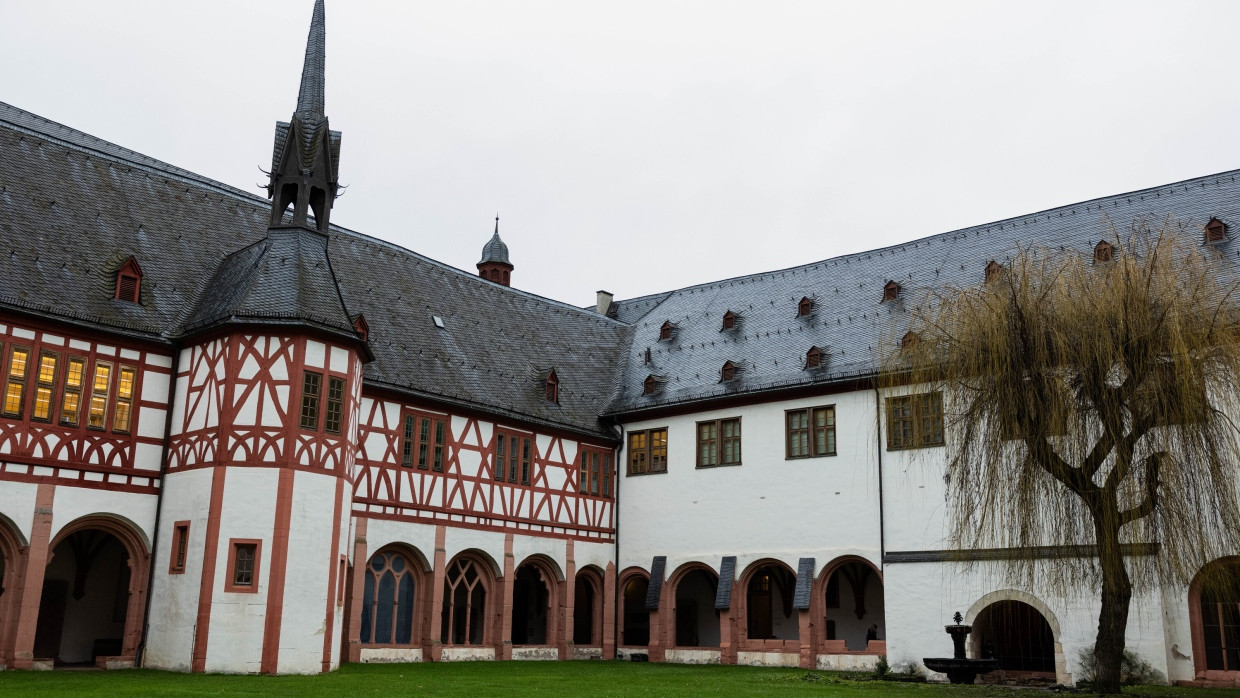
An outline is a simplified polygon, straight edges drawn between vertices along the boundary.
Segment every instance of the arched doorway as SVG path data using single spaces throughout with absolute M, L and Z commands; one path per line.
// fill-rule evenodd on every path
M 995 601 L 982 609 L 973 620 L 972 642 L 978 651 L 978 656 L 985 658 L 992 657 L 999 659 L 1000 670 L 1030 674 L 1045 674 L 1052 679 L 1055 675 L 1055 641 L 1052 629 L 1046 618 L 1034 607 L 1022 601 L 1011 599 Z
M 359 640 L 362 645 L 375 646 L 408 646 L 420 644 L 422 635 L 422 599 L 424 595 L 422 567 L 415 556 L 396 548 L 379 550 L 368 562 L 364 575 Z
M 602 646 L 602 574 L 592 569 L 585 569 L 577 572 L 574 588 L 573 643 L 580 646 Z
M 1226 679 L 1240 679 L 1240 556 L 1218 560 L 1207 565 L 1196 575 L 1189 590 L 1190 621 L 1193 645 L 1194 668 L 1197 678 Z
M 41 594 L 33 651 L 35 659 L 53 659 L 59 665 L 88 665 L 103 657 L 115 657 L 132 662 L 140 636 L 150 557 L 144 542 L 129 525 L 110 517 L 97 516 L 78 520 L 63 529 L 52 542 Z
M 482 559 L 469 554 L 461 554 L 448 564 L 444 580 L 441 632 L 441 641 L 446 645 L 475 646 L 489 644 L 488 611 L 493 581 L 487 565 Z
M 719 614 L 714 607 L 718 581 L 717 576 L 708 568 L 696 566 L 680 573 L 673 578 L 675 603 L 673 644 L 678 647 L 719 647 L 720 641 Z
M 624 647 L 645 647 L 649 645 L 650 637 L 650 613 L 645 606 L 649 585 L 648 578 L 642 573 L 633 573 L 622 577 L 621 607 L 618 611 L 621 618 L 621 630 L 620 645 Z
M 535 557 L 524 562 L 516 569 L 513 590 L 511 629 L 511 642 L 515 645 L 543 645 L 554 644 L 550 625 L 553 618 L 551 609 L 555 607 L 557 583 L 555 574 L 547 563 Z
M 886 641 L 884 588 L 881 573 L 867 560 L 857 557 L 837 559 L 824 569 L 819 597 L 823 610 L 821 617 L 824 621 L 821 639 L 836 644 L 843 643 L 843 652 L 860 652 L 868 650 L 871 640 Z
M 746 629 L 748 639 L 763 640 L 767 639 L 786 640 L 796 640 L 799 636 L 799 624 L 797 614 L 793 606 L 793 597 L 795 589 L 795 576 L 787 566 L 775 561 L 757 563 L 741 577 L 744 582 Z
M 6 517 L 0 514 L 0 664 L 9 665 L 12 660 L 12 642 L 18 615 L 17 590 L 19 585 L 18 572 L 24 567 L 21 558 L 24 543 L 16 529 Z

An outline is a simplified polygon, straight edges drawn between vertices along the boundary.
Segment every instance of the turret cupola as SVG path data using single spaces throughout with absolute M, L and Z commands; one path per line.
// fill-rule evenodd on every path
M 338 170 L 341 133 L 331 130 L 324 109 L 325 79 L 325 13 L 323 0 L 317 0 L 309 33 L 297 105 L 290 122 L 277 122 L 268 194 L 272 201 L 271 227 L 281 227 L 290 225 L 327 233 L 331 208 L 338 193 Z M 292 219 L 286 223 L 285 216 L 291 211 Z M 313 215 L 313 224 L 308 220 Z
M 495 229 L 492 237 L 483 247 L 480 262 L 476 265 L 482 278 L 510 287 L 510 275 L 514 268 L 509 259 L 508 247 L 500 238 L 498 230 L 498 215 L 495 220 Z

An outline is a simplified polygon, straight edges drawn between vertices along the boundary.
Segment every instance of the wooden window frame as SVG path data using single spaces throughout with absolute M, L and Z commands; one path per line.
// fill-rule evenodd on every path
M 405 408 L 402 412 L 402 417 L 398 427 L 398 437 L 400 445 L 398 466 L 427 471 L 442 472 L 444 463 L 447 459 L 448 447 L 447 439 L 448 431 L 447 423 L 449 418 L 445 415 L 438 415 Z M 410 423 L 412 419 L 412 435 L 407 430 Z M 436 444 L 437 432 L 443 440 Z
M 112 409 L 112 431 L 116 433 L 129 434 L 133 431 L 136 414 L 134 405 L 138 382 L 138 371 L 135 366 L 125 365 L 117 365 L 115 372 L 115 388 L 113 392 Z M 123 378 L 127 371 L 130 375 L 128 397 L 122 397 L 121 391 Z M 123 427 L 118 424 L 123 407 L 128 419 Z
M 1227 233 L 1228 225 L 1216 217 L 1212 217 L 1204 227 L 1204 231 L 1205 235 L 1204 239 L 1207 244 L 1219 243 L 1227 240 Z
M 660 327 L 658 341 L 662 342 L 665 341 L 669 341 L 673 339 L 675 335 L 676 325 L 669 321 L 665 321 Z
M 132 303 L 139 303 L 141 295 L 142 272 L 135 259 L 131 257 L 117 271 L 114 293 L 114 299 Z
M 303 373 L 299 418 L 299 429 L 310 431 L 318 431 L 319 425 L 319 415 L 323 389 L 323 372 L 307 369 Z M 312 387 L 311 378 L 315 379 Z
M 77 428 L 82 425 L 81 415 L 84 402 L 83 395 L 90 373 L 89 361 L 86 357 L 70 355 L 65 357 L 65 369 L 63 373 L 63 385 L 60 397 L 60 408 L 58 422 L 61 426 Z M 81 366 L 78 385 L 74 387 L 70 385 L 71 368 L 76 364 Z M 67 409 L 67 401 L 70 395 L 76 396 L 76 408 L 71 411 Z M 72 414 L 72 421 L 66 421 L 66 416 Z
M 736 314 L 730 310 L 729 310 L 723 315 L 721 331 L 726 331 L 735 329 L 736 323 Z
M 578 472 L 578 493 L 583 495 L 610 499 L 612 490 L 610 479 L 615 476 L 612 465 L 613 450 L 609 449 L 585 445 L 579 447 Z
M 807 351 L 805 361 L 805 369 L 812 369 L 821 367 L 822 352 L 820 348 L 813 346 Z
M 258 593 L 261 565 L 262 539 L 230 538 L 228 545 L 228 559 L 224 591 L 230 593 Z M 238 584 L 236 580 L 238 553 L 242 547 L 253 547 L 253 557 L 250 580 L 250 584 Z
M 945 442 L 943 419 L 942 396 L 940 391 L 921 393 L 890 397 L 886 399 L 887 434 L 886 443 L 888 451 L 936 447 L 943 446 Z M 897 418 L 901 424 L 907 421 L 909 426 L 907 444 L 903 435 L 903 428 L 899 430 L 900 435 L 897 439 Z M 925 433 L 924 420 L 937 418 L 937 428 L 932 427 L 929 433 Z M 908 415 L 896 417 L 896 408 L 908 405 Z M 936 409 L 926 409 L 932 407 Z
M 901 291 L 901 287 L 899 283 L 894 281 L 888 281 L 883 288 L 883 295 L 882 302 L 886 302 L 893 301 L 899 298 Z
M 116 374 L 116 362 L 96 360 L 90 373 L 89 390 L 89 398 L 86 404 L 86 429 L 96 431 L 106 431 L 108 422 L 108 407 L 110 403 L 112 385 Z M 91 422 L 97 398 L 102 403 L 102 411 L 100 415 L 100 425 L 94 426 Z M 108 373 L 104 382 L 102 393 L 99 388 L 99 371 L 105 367 Z
M 700 421 L 695 424 L 696 443 L 695 456 L 696 468 L 709 468 L 733 466 L 738 466 L 742 464 L 741 449 L 742 434 L 740 417 Z M 735 460 L 731 461 L 724 460 L 728 442 L 735 442 Z M 705 462 L 704 448 L 713 448 L 715 459 L 714 463 Z M 725 436 L 724 431 L 725 425 L 735 423 L 736 431 L 733 436 Z M 708 427 L 713 429 L 713 437 L 703 437 L 703 430 Z
M 0 413 L 5 417 L 19 420 L 23 418 L 26 401 L 26 392 L 29 382 L 31 367 L 32 347 L 10 344 L 8 348 L 4 365 L 5 373 L 3 404 L 0 404 Z M 19 352 L 23 354 L 21 376 L 15 376 L 13 372 L 15 355 Z M 17 391 L 17 405 L 15 410 L 9 409 L 9 397 L 15 387 Z
M 410 412 L 403 412 L 401 423 L 401 441 L 400 464 L 402 467 L 413 468 L 413 456 L 415 448 L 417 421 L 416 416 Z
M 496 464 L 502 450 L 507 458 L 506 465 L 499 467 L 493 467 L 493 477 L 498 481 L 503 481 L 514 485 L 529 486 L 534 478 L 536 455 L 536 446 L 533 432 L 522 431 L 506 427 L 496 427 L 492 442 L 491 455 L 493 464 Z M 500 440 L 506 440 L 506 445 L 502 447 L 498 444 Z
M 558 404 L 558 376 L 553 369 L 545 379 L 544 388 L 544 398 L 546 401 Z
M 785 460 L 798 460 L 823 457 L 835 457 L 838 453 L 838 437 L 835 404 L 830 404 L 785 410 Z M 793 450 L 793 435 L 803 431 L 806 438 L 806 453 L 796 455 Z M 819 431 L 823 432 L 824 440 L 832 446 L 830 450 L 816 453 L 817 436 Z M 821 412 L 830 414 L 829 424 L 819 427 L 815 424 L 815 415 Z M 792 419 L 797 414 L 805 419 L 805 428 L 793 430 Z M 830 433 L 830 439 L 825 437 Z
M 172 543 L 170 551 L 168 574 L 185 574 L 188 556 L 189 534 L 191 521 L 187 520 L 181 520 L 173 523 L 173 532 Z
M 656 474 L 663 474 L 667 472 L 667 459 L 668 427 L 659 427 L 630 432 L 626 444 L 626 476 L 640 476 Z M 656 447 L 656 441 L 661 437 L 660 445 Z M 638 441 L 642 442 L 640 446 L 635 445 Z
M 47 423 L 55 422 L 56 413 L 57 383 L 60 367 L 60 354 L 54 351 L 40 350 L 38 360 L 34 368 L 33 382 L 34 386 L 34 397 L 30 417 L 32 421 Z M 40 401 L 40 395 L 46 391 L 47 414 L 42 417 L 38 416 Z M 44 380 L 43 374 L 44 361 L 51 358 L 52 362 L 51 378 Z
M 643 382 L 643 395 L 653 395 L 657 393 L 659 387 L 658 380 L 653 375 L 649 375 Z
M 797 317 L 807 317 L 813 314 L 814 310 L 814 300 L 806 296 L 801 299 L 798 303 L 797 310 Z
M 338 436 L 342 433 L 344 425 L 344 394 L 347 383 L 345 379 L 339 376 L 328 375 L 324 407 L 324 433 Z
M 730 382 L 736 379 L 737 369 L 736 365 L 731 360 L 725 362 L 721 369 L 720 374 L 721 378 L 720 382 Z

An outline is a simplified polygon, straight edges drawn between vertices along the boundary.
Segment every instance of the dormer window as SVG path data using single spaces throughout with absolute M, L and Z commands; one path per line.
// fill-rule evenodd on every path
M 805 361 L 805 369 L 819 368 L 822 363 L 822 351 L 816 346 L 810 348 L 806 354 Z
M 734 363 L 729 360 L 722 366 L 721 373 L 721 382 L 729 382 L 735 379 L 736 375 L 736 367 Z
M 1205 225 L 1205 242 L 1208 244 L 1223 242 L 1227 239 L 1227 225 L 1217 218 L 1211 218 L 1209 222 Z
M 1104 240 L 1102 240 L 1095 246 L 1093 256 L 1095 262 L 1103 263 L 1112 261 L 1114 248 L 1112 244 Z
M 352 323 L 355 331 L 363 342 L 368 341 L 369 329 L 367 321 L 362 314 L 358 314 Z
M 658 391 L 659 383 L 654 375 L 650 375 L 643 381 L 643 395 L 653 395 Z
M 677 326 L 673 323 L 666 320 L 660 328 L 659 335 L 659 341 L 667 341 L 673 339 Z
M 814 307 L 814 301 L 808 297 L 804 297 L 799 301 L 797 315 L 800 317 L 808 316 L 812 314 Z
M 920 341 L 919 335 L 915 332 L 909 331 L 901 338 L 901 349 L 908 350 L 914 349 Z
M 895 300 L 899 297 L 901 290 L 901 285 L 894 281 L 888 281 L 883 288 L 883 295 L 882 302 L 886 302 Z
M 558 377 L 553 369 L 545 379 L 544 390 L 544 397 L 548 402 L 558 403 Z
M 721 331 L 727 331 L 735 328 L 736 324 L 736 314 L 729 310 L 723 316 Z
M 134 258 L 131 257 L 118 269 L 114 294 L 114 299 L 135 303 L 140 303 L 141 278 L 142 274 L 139 266 Z
M 1002 276 L 1003 267 L 993 259 L 986 265 L 984 279 L 986 284 L 990 284 L 998 280 Z

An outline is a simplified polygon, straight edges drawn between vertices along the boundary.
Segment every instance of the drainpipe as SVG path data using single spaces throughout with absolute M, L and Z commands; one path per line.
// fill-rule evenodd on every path
M 619 431 L 620 443 L 616 449 L 614 464 L 615 487 L 613 489 L 613 520 L 614 536 L 613 555 L 617 578 L 613 591 L 613 615 L 619 607 L 619 600 L 623 593 L 619 583 L 619 577 L 621 570 L 619 566 L 620 550 L 620 487 L 621 478 L 620 476 L 621 456 L 624 450 L 625 440 L 625 430 L 623 424 L 616 424 L 615 428 Z M 620 629 L 622 622 L 622 618 L 615 618 L 613 625 L 613 649 L 618 655 Z
M 876 447 L 878 471 L 878 493 L 880 540 L 880 556 L 879 565 L 880 571 L 885 572 L 884 562 L 885 554 L 885 527 L 884 504 L 883 473 L 883 464 L 882 455 L 883 451 L 882 434 L 882 418 L 881 399 L 879 389 L 874 387 L 876 415 Z
M 181 349 L 173 353 L 168 392 L 165 429 L 161 458 L 160 479 L 156 515 L 152 537 L 152 546 L 147 584 L 148 588 L 143 617 L 143 626 L 142 635 L 135 654 L 135 667 L 143 667 L 145 648 L 148 638 L 150 623 L 150 615 L 156 571 L 156 562 L 167 472 L 167 466 L 170 450 L 170 436 L 176 390 L 178 368 Z

